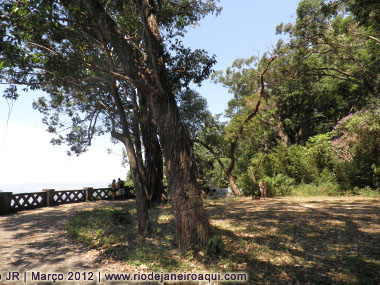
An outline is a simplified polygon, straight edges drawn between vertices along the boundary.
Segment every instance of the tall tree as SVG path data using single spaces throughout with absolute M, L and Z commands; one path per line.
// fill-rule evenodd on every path
M 40 87 L 38 70 L 46 73 L 50 64 L 62 64 L 60 72 L 69 72 L 72 68 L 71 64 L 81 64 L 85 70 L 96 70 L 106 76 L 112 76 L 121 82 L 126 82 L 144 99 L 157 127 L 168 173 L 168 185 L 172 193 L 177 232 L 179 250 L 189 247 L 205 245 L 210 235 L 210 227 L 200 199 L 200 186 L 196 181 L 196 170 L 191 140 L 186 129 L 182 123 L 175 99 L 175 93 L 186 86 L 191 82 L 200 83 L 209 73 L 214 60 L 207 57 L 203 51 L 193 52 L 181 45 L 179 38 L 185 31 L 187 26 L 192 24 L 210 12 L 217 11 L 214 1 L 201 2 L 184 0 L 180 1 L 118 1 L 105 3 L 101 1 L 36 1 L 23 2 L 6 1 L 5 10 L 9 13 L 3 17 L 7 24 L 2 26 L 7 38 L 7 44 L 3 50 L 7 57 L 7 79 L 19 82 L 27 80 L 33 89 Z M 116 73 L 106 65 L 92 61 L 84 55 L 78 58 L 76 53 L 71 51 L 91 50 L 99 52 L 93 45 L 100 42 L 105 44 L 119 62 Z M 162 37 L 161 28 L 165 28 L 165 38 Z M 34 58 L 38 67 L 30 64 Z
M 380 71 L 379 43 L 370 38 L 373 34 L 373 29 L 360 26 L 344 3 L 348 2 L 352 3 L 361 1 L 332 1 L 327 4 L 320 0 L 305 0 L 300 2 L 297 11 L 296 24 L 282 24 L 277 27 L 277 32 L 287 34 L 291 40 L 287 43 L 280 41 L 274 51 L 278 58 L 276 63 L 268 74 L 268 87 L 277 108 L 277 115 L 291 143 L 304 143 L 310 137 L 322 132 L 330 131 L 338 120 L 352 112 L 359 110 L 365 105 L 379 97 L 379 87 L 378 75 Z
M 209 124 L 201 136 L 197 141 L 213 155 L 227 177 L 230 187 L 236 196 L 243 194 L 236 183 L 232 172 L 235 166 L 239 144 L 253 118 L 259 114 L 262 105 L 262 101 L 265 97 L 265 83 L 264 76 L 272 63 L 276 59 L 276 55 L 269 58 L 264 57 L 258 65 L 253 57 L 247 60 L 236 60 L 231 68 L 227 69 L 224 75 L 219 72 L 215 75 L 220 83 L 229 88 L 230 92 L 234 94 L 234 98 L 229 103 L 227 114 L 231 119 L 228 125 L 224 129 L 223 125 L 215 120 L 209 120 Z M 222 156 L 228 157 L 229 161 L 228 167 L 222 160 Z M 247 68 L 251 63 L 257 64 L 258 68 Z

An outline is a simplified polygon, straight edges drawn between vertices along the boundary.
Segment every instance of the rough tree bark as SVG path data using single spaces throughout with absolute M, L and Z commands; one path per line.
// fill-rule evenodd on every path
M 123 133 L 121 134 L 115 131 L 112 131 L 111 136 L 120 141 L 124 144 L 126 148 L 133 182 L 136 194 L 136 205 L 138 228 L 138 232 L 143 236 L 149 235 L 150 229 L 150 224 L 148 208 L 148 200 L 146 194 L 146 184 L 144 178 L 144 174 L 140 170 L 135 150 L 131 136 L 130 137 L 128 122 L 124 119 L 122 119 L 124 115 L 124 110 L 122 109 L 122 113 L 121 118 L 122 124 Z M 118 103 L 115 104 L 118 105 Z
M 122 133 L 117 132 L 113 129 L 111 133 L 112 137 L 123 143 L 126 149 L 133 182 L 136 195 L 136 205 L 137 217 L 138 231 L 142 236 L 146 236 L 150 231 L 150 224 L 148 208 L 147 185 L 146 177 L 142 160 L 142 155 L 140 135 L 138 124 L 138 118 L 136 109 L 137 105 L 133 104 L 135 114 L 132 120 L 132 129 L 135 140 L 132 140 L 129 124 L 116 82 L 116 78 L 112 77 L 109 84 L 111 93 L 119 120 L 122 131 Z M 108 59 L 109 66 L 111 71 L 115 72 L 115 68 L 112 56 L 105 43 L 103 41 L 103 50 Z M 132 89 L 132 98 L 135 104 L 136 99 Z M 116 125 L 113 121 L 112 126 Z
M 99 1 L 81 1 L 93 22 L 97 24 L 103 36 L 113 47 L 124 68 L 124 79 L 137 88 L 140 94 L 145 98 L 157 127 L 165 159 L 168 176 L 168 186 L 172 194 L 173 206 L 176 223 L 176 230 L 179 251 L 192 247 L 201 247 L 205 246 L 211 234 L 211 228 L 202 204 L 201 196 L 201 187 L 196 181 L 196 167 L 192 144 L 190 137 L 181 121 L 175 98 L 166 73 L 161 35 L 154 8 L 154 1 L 144 0 L 134 0 L 135 4 L 139 7 L 144 31 L 143 38 L 144 50 L 147 54 L 149 63 L 147 67 L 139 65 L 139 60 L 144 61 L 129 43 L 125 37 L 118 32 L 118 27 L 111 17 L 107 14 Z
M 149 0 L 139 1 L 144 27 L 144 37 L 147 48 L 149 62 L 153 72 L 153 76 L 147 79 L 141 88 L 151 110 L 158 129 L 165 159 L 168 176 L 168 186 L 171 192 L 176 223 L 176 231 L 179 250 L 183 250 L 190 247 L 194 247 L 205 246 L 211 234 L 211 229 L 205 212 L 202 204 L 201 195 L 201 187 L 196 181 L 196 167 L 192 142 L 188 133 L 181 121 L 179 111 L 176 104 L 175 97 L 171 90 L 171 86 L 167 85 L 169 81 L 167 77 L 163 55 L 164 55 L 161 36 L 157 19 L 155 13 L 153 1 Z
M 145 166 L 146 182 L 148 186 L 149 199 L 151 206 L 157 204 L 161 203 L 162 199 L 162 194 L 164 193 L 163 178 L 163 156 L 160 144 L 157 137 L 157 129 L 154 122 L 145 100 L 142 96 L 139 96 L 140 109 L 141 129 L 142 139 L 145 151 Z

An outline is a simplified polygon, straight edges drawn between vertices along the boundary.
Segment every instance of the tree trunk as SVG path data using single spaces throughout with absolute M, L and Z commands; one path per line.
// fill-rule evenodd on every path
M 146 190 L 144 178 L 137 165 L 134 147 L 133 146 L 130 137 L 127 137 L 115 132 L 112 132 L 112 136 L 120 141 L 122 141 L 126 147 L 131 173 L 133 183 L 136 194 L 136 205 L 138 229 L 138 233 L 143 236 L 147 236 L 150 232 L 150 228 L 149 211 L 148 213 L 149 205 L 148 200 L 144 190 Z
M 136 194 L 136 208 L 137 214 L 138 230 L 139 234 L 143 236 L 147 236 L 149 234 L 150 230 L 149 209 L 149 203 L 147 198 L 144 192 L 144 185 L 140 178 L 138 173 L 136 173 L 136 169 L 132 169 L 132 167 L 131 166 L 132 180 L 133 180 Z
M 161 141 L 163 148 L 168 176 L 168 187 L 171 193 L 176 224 L 176 231 L 179 250 L 183 250 L 190 247 L 205 246 L 210 236 L 211 231 L 206 214 L 203 207 L 201 197 L 201 187 L 196 181 L 196 168 L 191 141 L 180 120 L 179 113 L 174 100 L 174 96 L 168 96 L 156 93 L 150 96 L 148 101 L 153 111 L 153 115 L 156 121 Z
M 207 144 L 200 141 L 196 141 L 208 150 L 214 157 L 217 161 L 220 166 L 227 177 L 232 190 L 234 194 L 234 195 L 239 196 L 242 194 L 240 190 L 235 182 L 235 179 L 233 178 L 232 171 L 233 168 L 235 163 L 234 150 L 231 146 L 231 150 L 232 156 L 231 162 L 229 168 L 226 168 L 224 164 L 217 153 L 210 147 Z
M 163 177 L 163 162 L 161 148 L 159 144 L 156 136 L 151 136 L 152 140 L 149 141 L 150 146 L 146 150 L 145 156 L 146 172 L 146 180 L 148 187 L 148 192 L 150 196 L 150 201 L 152 205 L 158 204 L 162 202 L 162 194 L 164 194 Z
M 146 181 L 148 188 L 149 198 L 151 205 L 158 204 L 161 202 L 162 194 L 164 193 L 163 180 L 163 160 L 161 148 L 157 136 L 157 129 L 151 115 L 146 103 L 145 99 L 140 96 L 140 103 L 141 125 L 142 140 L 144 145 L 145 151 L 145 167 Z
M 290 145 L 290 141 L 288 136 L 285 132 L 283 126 L 283 125 L 280 119 L 278 119 L 278 122 L 276 127 L 277 133 L 281 140 L 281 143 L 286 146 L 288 146 Z
M 146 189 L 145 175 L 141 159 L 141 144 L 138 130 L 136 130 L 136 123 L 137 117 L 133 118 L 132 123 L 132 128 L 134 132 L 136 148 L 134 146 L 131 136 L 130 129 L 119 93 L 114 80 L 112 81 L 111 88 L 112 95 L 119 116 L 122 129 L 122 134 L 112 130 L 111 136 L 121 141 L 125 145 L 126 149 L 134 186 L 136 194 L 136 207 L 137 213 L 138 231 L 142 236 L 146 236 L 150 231 L 150 223 L 148 210 L 147 187 Z
M 236 196 L 240 196 L 241 194 L 241 192 L 237 185 L 233 176 L 231 172 L 225 171 L 225 173 L 228 178 L 229 184 L 231 188 L 231 189 Z
M 152 75 L 146 78 L 143 83 L 137 86 L 141 93 L 146 99 L 154 119 L 156 123 L 165 159 L 166 167 L 168 175 L 168 186 L 172 196 L 174 213 L 176 222 L 176 230 L 178 247 L 181 252 L 187 248 L 205 247 L 211 233 L 211 229 L 201 199 L 201 187 L 196 181 L 196 166 L 193 151 L 193 146 L 189 135 L 181 121 L 179 112 L 166 70 L 161 35 L 155 12 L 153 0 L 143 0 L 139 2 L 144 29 L 144 36 L 149 63 L 151 69 Z
M 211 233 L 211 229 L 201 201 L 201 188 L 196 181 L 196 169 L 192 146 L 190 138 L 181 122 L 175 99 L 166 70 L 161 35 L 154 8 L 155 5 L 152 0 L 144 0 L 134 1 L 140 11 L 143 28 L 143 36 L 144 52 L 146 52 L 149 63 L 145 64 L 145 58 L 139 53 L 134 52 L 134 49 L 125 38 L 125 36 L 119 33 L 118 27 L 114 21 L 105 11 L 99 1 L 92 1 L 80 0 L 88 12 L 89 16 L 97 24 L 104 39 L 110 42 L 122 64 L 124 68 L 124 79 L 137 88 L 141 95 L 145 98 L 155 120 L 163 151 L 168 174 L 168 185 L 172 195 L 176 226 L 178 246 L 180 251 L 191 247 L 202 247 L 206 245 Z

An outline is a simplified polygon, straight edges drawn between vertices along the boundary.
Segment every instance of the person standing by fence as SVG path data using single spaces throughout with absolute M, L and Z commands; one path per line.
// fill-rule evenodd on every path
M 111 187 L 112 187 L 112 200 L 115 200 L 116 196 L 116 194 L 117 184 L 115 179 L 113 179 Z
M 118 186 L 120 197 L 124 199 L 125 197 L 126 199 L 125 194 L 125 182 L 119 178 L 118 179 Z

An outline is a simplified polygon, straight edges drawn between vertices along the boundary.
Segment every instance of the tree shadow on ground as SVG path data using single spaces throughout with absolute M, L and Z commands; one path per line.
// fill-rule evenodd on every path
M 211 271 L 216 272 L 241 271 L 249 272 L 252 284 L 380 284 L 380 200 L 339 200 L 331 198 L 324 200 L 312 199 L 299 201 L 291 199 L 273 199 L 265 201 L 257 201 L 246 198 L 213 200 L 204 202 L 215 233 L 225 242 L 225 255 L 212 258 L 197 252 L 189 252 L 181 254 L 176 251 L 175 226 L 171 206 L 162 206 L 151 210 L 152 235 L 143 240 L 136 235 L 136 227 L 134 202 L 115 204 L 114 207 L 126 207 L 132 214 L 132 221 L 125 225 L 115 224 L 111 220 L 99 222 L 100 218 L 110 214 L 109 208 L 74 214 L 69 208 L 66 213 L 63 208 L 54 208 L 45 213 L 35 211 L 28 213 L 28 218 L 16 215 L 1 218 L 0 228 L 9 235 L 8 240 L 19 238 L 24 243 L 11 251 L 15 258 L 8 261 L 8 265 L 32 269 L 41 263 L 58 266 L 64 265 L 67 270 L 71 265 L 80 268 L 90 268 L 103 261 L 108 260 L 123 264 L 126 271 L 144 271 L 149 270 L 171 272 L 176 271 L 199 272 Z M 78 232 L 88 238 L 87 246 L 71 242 L 67 235 L 65 221 L 70 217 L 76 217 Z M 79 258 L 70 265 L 64 263 L 88 252 L 89 248 L 96 248 L 102 253 L 91 259 Z M 6 243 L 0 246 L 0 253 L 10 251 L 9 247 Z M 83 226 L 94 221 L 95 228 L 89 230 Z M 100 208 L 110 204 L 98 204 Z
M 379 203 L 341 203 L 296 202 L 288 203 L 280 200 L 255 202 L 247 200 L 227 201 L 228 206 L 217 209 L 213 207 L 210 213 L 217 228 L 218 234 L 222 236 L 226 242 L 228 254 L 231 260 L 236 260 L 247 263 L 246 267 L 251 276 L 251 280 L 261 283 L 320 283 L 329 284 L 333 283 L 356 284 L 378 284 L 380 280 L 380 251 L 379 244 L 380 236 Z
M 0 254 L 1 258 L 0 269 L 6 271 L 16 268 L 22 271 L 28 271 L 45 267 L 46 270 L 60 270 L 64 272 L 69 270 L 78 269 L 84 270 L 96 268 L 99 264 L 88 256 L 80 258 L 90 250 L 85 245 L 76 243 L 67 233 L 66 226 L 68 218 L 79 211 L 95 207 L 103 207 L 111 202 L 99 201 L 96 202 L 72 204 L 20 212 L 5 216 L 0 216 L 0 235 L 2 242 L 0 246 Z M 120 204 L 134 203 L 130 201 L 124 201 L 116 203 Z

